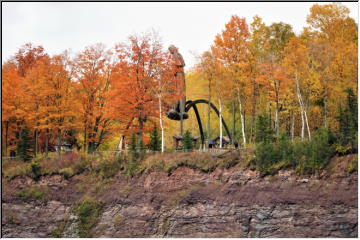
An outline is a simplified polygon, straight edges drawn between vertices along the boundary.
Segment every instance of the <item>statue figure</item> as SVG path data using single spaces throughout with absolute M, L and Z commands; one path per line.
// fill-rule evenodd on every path
M 185 88 L 185 79 L 184 68 L 185 64 L 184 60 L 182 56 L 178 51 L 178 49 L 174 45 L 170 45 L 168 49 L 172 57 L 174 66 L 174 78 L 175 88 L 174 95 L 176 96 L 177 100 L 173 103 L 171 104 L 171 108 L 167 113 L 167 117 L 173 120 L 180 120 L 187 119 L 188 115 L 184 110 L 185 105 L 186 101 Z

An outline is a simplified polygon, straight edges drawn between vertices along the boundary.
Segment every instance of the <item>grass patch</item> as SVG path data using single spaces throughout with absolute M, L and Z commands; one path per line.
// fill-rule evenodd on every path
M 90 170 L 95 173 L 99 176 L 104 179 L 111 178 L 117 174 L 122 168 L 122 162 L 120 158 L 117 158 L 113 156 L 99 156 L 99 157 L 92 161 L 91 160 L 90 166 Z
M 132 191 L 133 187 L 130 185 L 122 185 L 120 188 L 121 193 L 122 192 L 129 193 Z
M 100 196 L 111 187 L 111 182 L 112 184 L 113 180 L 112 178 L 103 179 L 98 176 L 94 176 L 93 178 L 97 181 L 93 183 L 95 184 L 91 184 L 94 186 L 91 190 L 91 195 L 95 197 Z
M 3 171 L 4 177 L 11 180 L 16 177 L 30 177 L 36 180 L 45 175 L 57 174 L 61 174 L 66 177 L 70 177 L 78 173 L 82 172 L 86 169 L 88 165 L 88 161 L 86 157 L 80 154 L 72 152 L 68 152 L 61 156 L 59 156 L 52 154 L 53 158 L 45 157 L 44 155 L 40 154 L 30 162 L 24 162 L 20 160 L 6 160 L 2 162 Z
M 63 233 L 65 229 L 67 222 L 68 221 L 64 221 L 60 223 L 57 227 L 51 234 L 52 237 L 55 238 L 61 238 L 63 237 Z
M 84 155 L 73 152 L 68 152 L 61 156 L 56 156 L 52 158 L 48 159 L 49 158 L 39 158 L 38 162 L 41 168 L 40 173 L 40 175 L 63 174 L 62 175 L 70 177 L 75 174 L 80 173 L 86 170 L 88 165 L 88 158 Z
M 6 221 L 10 224 L 20 224 L 21 222 L 18 218 L 16 214 L 14 213 L 16 212 L 10 211 L 6 214 Z
M 352 172 L 358 171 L 358 159 L 357 154 L 349 164 L 347 168 L 347 171 L 350 173 L 354 173 Z
M 174 170 L 179 167 L 184 166 L 204 172 L 210 172 L 214 171 L 218 167 L 223 168 L 227 168 L 231 167 L 235 165 L 239 162 L 239 154 L 234 153 L 224 157 L 220 158 L 213 157 L 210 153 L 200 153 L 193 152 L 189 153 L 181 153 L 171 154 L 173 153 L 165 154 L 156 154 L 151 156 L 147 158 L 141 162 L 141 168 L 146 172 L 152 171 L 156 170 L 163 171 L 170 173 Z
M 118 215 L 114 217 L 113 222 L 115 229 L 119 229 L 124 220 L 123 216 L 119 215 Z
M 59 171 L 59 174 L 63 175 L 65 179 L 68 179 L 75 175 L 75 170 L 74 172 L 73 168 L 69 167 L 65 168 L 64 168 Z
M 75 213 L 79 218 L 79 237 L 89 237 L 89 232 L 96 224 L 98 222 L 102 207 L 102 204 L 94 199 L 90 198 L 86 198 L 80 202 L 79 201 L 75 207 Z
M 30 186 L 32 187 L 25 188 L 21 190 L 17 193 L 17 197 L 18 196 L 25 199 L 39 199 L 43 200 L 46 199 L 48 191 L 48 188 L 45 186 Z
M 170 226 L 169 220 L 167 217 L 162 223 L 160 227 L 160 234 L 164 237 L 165 237 L 168 231 Z
M 166 201 L 167 204 L 174 207 L 180 204 L 181 200 L 185 199 L 188 196 L 193 192 L 198 190 L 204 187 L 204 183 L 202 183 L 198 182 L 193 184 L 187 188 L 177 191 L 169 197 Z
M 30 176 L 32 171 L 30 162 L 24 162 L 20 160 L 3 160 L 2 162 L 2 166 L 3 176 L 8 179 L 10 180 L 18 176 Z
M 123 168 L 123 162 L 122 158 L 108 154 L 99 154 L 91 155 L 82 153 L 68 152 L 60 156 L 53 154 L 48 155 L 52 157 L 45 157 L 44 155 L 40 154 L 30 162 L 24 162 L 20 160 L 4 160 L 2 163 L 4 177 L 11 180 L 16 177 L 30 177 L 37 180 L 42 176 L 56 174 L 62 175 L 68 179 L 75 175 L 86 171 L 94 173 L 104 179 L 111 178 Z

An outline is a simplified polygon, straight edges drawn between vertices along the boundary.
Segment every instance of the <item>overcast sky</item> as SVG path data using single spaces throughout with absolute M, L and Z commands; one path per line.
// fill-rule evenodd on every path
M 277 2 L 263 3 L 252 2 L 248 3 L 122 3 L 38 3 L 30 2 L 26 3 L 2 2 L 2 62 L 8 60 L 10 56 L 14 55 L 21 46 L 28 42 L 38 45 L 42 45 L 49 54 L 56 54 L 70 48 L 74 54 L 83 50 L 85 46 L 101 42 L 108 47 L 113 47 L 115 43 L 126 41 L 128 36 L 135 33 L 141 33 L 153 29 L 159 32 L 165 47 L 172 44 L 178 47 L 185 60 L 188 69 L 196 62 L 194 55 L 199 54 L 208 49 L 212 43 L 216 34 L 221 32 L 225 24 L 230 20 L 231 14 L 246 18 L 247 22 L 251 24 L 253 16 L 259 15 L 267 25 L 280 21 L 291 24 L 295 32 L 299 34 L 306 23 L 306 17 L 309 13 L 309 9 L 314 3 L 281 3 Z M 358 24 L 358 3 L 342 3 L 350 9 L 350 15 Z

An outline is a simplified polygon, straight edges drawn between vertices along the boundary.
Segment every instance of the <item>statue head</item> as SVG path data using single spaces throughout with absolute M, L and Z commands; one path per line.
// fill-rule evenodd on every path
M 177 52 L 178 48 L 177 49 L 174 45 L 170 45 L 168 48 L 168 49 L 170 52 L 172 54 L 176 52 Z

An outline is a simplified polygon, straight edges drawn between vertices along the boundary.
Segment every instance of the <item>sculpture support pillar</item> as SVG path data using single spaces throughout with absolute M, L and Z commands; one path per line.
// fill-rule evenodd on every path
M 183 100 L 180 100 L 179 105 L 180 103 L 179 109 L 180 107 L 180 135 L 182 138 L 183 134 L 183 118 L 184 108 L 184 104 Z

